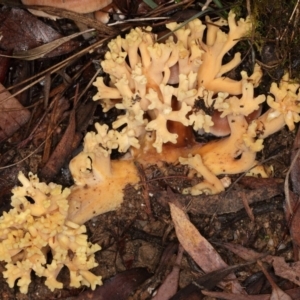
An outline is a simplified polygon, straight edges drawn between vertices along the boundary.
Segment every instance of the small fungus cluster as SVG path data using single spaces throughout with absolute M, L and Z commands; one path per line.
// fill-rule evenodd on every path
M 178 29 L 180 24 L 172 23 L 166 25 L 172 33 L 164 42 L 160 42 L 150 28 L 134 28 L 124 37 L 119 36 L 108 43 L 109 50 L 100 64 L 109 77 L 99 77 L 94 84 L 98 90 L 93 100 L 99 101 L 105 113 L 114 106 L 124 112 L 113 122 L 112 127 L 95 123 L 96 132 L 90 132 L 85 136 L 83 151 L 70 161 L 70 170 L 74 179 L 74 186 L 62 191 L 61 187 L 54 184 L 39 183 L 37 177 L 30 175 L 30 181 L 21 173 L 19 178 L 23 186 L 13 189 L 12 205 L 14 209 L 0 217 L 0 256 L 7 264 L 4 274 L 11 288 L 17 278 L 22 292 L 26 293 L 30 279 L 30 273 L 33 269 L 37 275 L 46 277 L 46 283 L 51 289 L 63 287 L 55 278 L 64 265 L 70 269 L 72 286 L 87 285 L 93 287 L 102 280 L 88 271 L 96 265 L 93 254 L 100 247 L 88 243 L 83 223 L 99 214 L 117 209 L 123 201 L 123 190 L 126 185 L 138 183 L 139 177 L 134 161 L 147 165 L 159 161 L 178 162 L 193 169 L 204 181 L 182 191 L 194 195 L 203 193 L 215 194 L 223 191 L 231 183 L 226 176 L 220 179 L 218 175 L 235 174 L 247 171 L 256 165 L 256 155 L 263 147 L 263 140 L 286 125 L 292 131 L 300 118 L 300 102 L 299 85 L 291 82 L 286 73 L 279 84 L 272 83 L 269 96 L 262 95 L 254 96 L 254 88 L 259 85 L 263 73 L 257 64 L 250 75 L 243 71 L 239 80 L 231 79 L 225 75 L 241 63 L 241 54 L 237 52 L 229 62 L 227 54 L 252 28 L 250 18 L 236 20 L 234 12 L 229 12 L 228 21 L 221 19 L 214 22 L 207 16 L 204 24 L 196 19 Z M 209 133 L 220 138 L 203 145 L 194 141 L 194 130 L 200 134 Z M 109 160 L 112 149 L 126 154 L 122 160 Z M 48 264 L 46 254 L 51 249 L 52 263 Z M 223 25 L 229 27 L 228 34 L 222 30 Z M 263 170 L 251 170 L 265 176 Z M 33 198 L 34 203 L 29 202 L 27 197 Z
M 70 193 L 70 189 L 66 188 L 63 191 L 61 186 L 51 183 L 48 185 L 39 181 L 36 175 L 29 173 L 29 180 L 25 177 L 23 173 L 19 173 L 18 178 L 23 185 L 19 187 L 15 187 L 12 191 L 13 194 L 11 204 L 13 208 L 8 212 L 4 212 L 0 219 L 0 257 L 6 264 L 6 270 L 3 274 L 12 289 L 16 281 L 22 293 L 27 293 L 29 285 L 31 281 L 31 271 L 33 270 L 37 276 L 46 277 L 45 283 L 52 291 L 56 288 L 62 289 L 63 284 L 56 279 L 61 269 L 65 266 L 69 269 L 70 275 L 70 286 L 77 287 L 85 284 L 95 290 L 96 285 L 101 284 L 101 276 L 96 276 L 88 270 L 97 266 L 93 253 L 101 249 L 98 244 L 92 244 L 87 241 L 86 228 L 84 225 L 79 225 L 68 219 L 68 210 L 69 206 L 67 198 Z

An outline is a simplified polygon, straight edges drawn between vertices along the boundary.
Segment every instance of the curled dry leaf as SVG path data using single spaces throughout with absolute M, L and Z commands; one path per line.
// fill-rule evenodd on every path
M 170 203 L 171 216 L 174 224 L 177 237 L 183 247 L 200 267 L 207 273 L 213 271 L 220 269 L 226 268 L 227 264 L 223 260 L 217 252 L 207 240 L 203 237 L 192 223 L 188 219 L 185 213 L 174 204 Z M 224 280 L 223 282 L 219 284 L 223 287 L 231 285 L 229 288 L 234 293 L 240 294 L 244 294 L 245 292 L 238 282 L 237 282 L 234 274 L 231 274 L 226 277 L 226 284 Z

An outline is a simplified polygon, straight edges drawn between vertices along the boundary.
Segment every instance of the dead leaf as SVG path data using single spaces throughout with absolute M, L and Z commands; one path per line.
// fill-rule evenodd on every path
M 164 281 L 158 289 L 156 295 L 151 299 L 158 300 L 167 300 L 171 298 L 176 292 L 178 287 L 179 276 L 180 270 L 180 266 L 179 268 L 182 259 L 184 250 L 182 246 L 180 245 L 179 244 L 177 256 L 175 263 L 175 264 L 172 270 L 167 276 Z
M 175 294 L 171 299 L 171 300 L 175 300 L 196 299 L 201 299 L 203 298 L 202 293 L 201 295 L 203 289 L 211 289 L 218 285 L 218 283 L 231 273 L 242 267 L 254 263 L 252 262 L 249 263 L 236 265 L 228 267 L 227 268 L 211 272 L 204 275 L 202 275 L 197 279 L 191 283 L 186 286 Z
M 289 224 L 289 228 L 293 243 L 299 247 L 300 247 L 300 230 L 299 226 L 300 218 L 300 204 L 299 200 L 300 194 L 300 158 L 299 154 L 300 142 L 300 130 L 298 130 L 294 143 L 291 158 L 292 163 L 296 159 L 292 168 L 290 172 L 290 176 L 292 189 L 290 191 L 288 184 L 286 188 L 288 190 L 285 191 L 286 195 L 285 207 L 286 219 Z M 290 210 L 289 204 L 292 208 Z M 292 211 L 292 216 L 291 214 Z
M 274 268 L 275 273 L 276 275 L 289 280 L 294 283 L 300 286 L 300 261 L 292 263 L 286 263 L 284 257 L 275 257 L 273 256 L 271 261 L 271 258 L 269 258 L 269 262 L 271 262 Z
M 116 300 L 127 300 L 130 294 L 141 284 L 152 275 L 145 268 L 136 268 L 128 270 L 119 273 L 113 277 L 105 281 L 104 282 L 103 286 L 98 287 L 93 291 L 89 290 L 84 292 L 73 298 L 67 298 L 70 300 Z
M 292 188 L 294 192 L 298 194 L 299 197 L 300 195 L 300 157 L 298 156 L 296 161 L 291 171 L 290 176 L 292 184 Z M 292 162 L 297 152 L 300 147 L 300 131 L 299 129 L 295 138 L 291 156 L 291 160 Z
M 284 257 L 281 257 L 269 255 L 266 256 L 251 249 L 246 248 L 240 245 L 231 243 L 223 243 L 222 246 L 229 250 L 244 260 L 249 261 L 259 259 L 262 261 L 267 262 L 272 265 L 273 265 L 274 271 L 276 275 L 289 280 L 294 283 L 300 286 L 300 262 L 286 263 Z
M 11 97 L 11 95 L 1 83 L 0 85 L 0 142 L 6 139 L 11 136 L 19 129 L 28 121 L 30 117 L 30 111 L 23 107 L 15 97 Z
M 55 125 L 59 124 L 62 120 L 65 113 L 66 115 L 68 108 L 69 110 L 70 104 L 65 97 L 61 97 L 58 101 L 56 110 L 53 109 L 54 104 L 53 101 L 45 112 L 41 111 L 37 111 L 33 117 L 39 120 L 34 127 L 30 129 L 31 133 L 27 139 L 22 142 L 22 147 L 31 140 L 32 140 L 34 146 L 36 147 L 46 140 L 47 136 L 47 129 L 50 122 Z M 44 115 L 40 116 L 42 112 Z
M 258 263 L 258 264 L 261 268 L 263 272 L 267 278 L 272 287 L 272 293 L 270 299 L 271 300 L 292 300 L 292 298 L 278 287 L 272 278 L 264 267 L 261 261 L 256 262 Z
M 238 244 L 232 243 L 222 243 L 222 246 L 246 261 L 251 261 L 255 260 L 260 259 L 266 255 L 264 253 L 260 253 L 251 249 L 244 247 Z
M 51 52 L 58 48 L 67 42 L 68 42 L 73 39 L 88 32 L 94 31 L 94 29 L 89 29 L 84 31 L 76 33 L 75 33 L 71 35 L 57 39 L 46 44 L 44 44 L 35 48 L 23 51 L 14 51 L 12 57 L 15 58 L 25 60 L 33 60 L 45 57 Z
M 226 267 L 227 268 L 216 270 L 201 276 L 193 282 L 194 284 L 203 289 L 209 289 L 209 290 L 213 288 L 221 281 L 230 274 L 234 272 L 242 267 L 255 263 L 255 261 L 251 261 L 244 264 L 240 264 Z
M 24 51 L 37 47 L 55 40 L 62 38 L 63 36 L 31 14 L 24 10 L 16 8 L 9 10 L 0 11 L 0 26 L 1 37 L 0 45 L 3 50 Z M 68 41 L 45 56 L 51 57 L 68 53 L 78 47 L 78 42 Z
M 185 213 L 174 204 L 170 203 L 171 216 L 174 224 L 177 237 L 183 247 L 200 267 L 207 273 L 217 270 L 222 269 L 227 267 L 227 264 L 225 263 L 217 252 L 207 240 L 203 237 L 192 223 L 188 219 Z M 246 293 L 236 280 L 235 274 L 231 274 L 226 277 L 226 281 L 230 281 L 232 293 Z M 221 286 L 226 286 L 225 282 L 221 282 Z
M 9 68 L 10 63 L 10 59 L 9 57 L 5 57 L 1 56 L 2 55 L 7 55 L 11 54 L 9 50 L 9 52 L 4 51 L 0 51 L 0 84 L 1 83 L 3 84 L 5 79 L 7 75 L 7 72 Z
M 233 300 L 270 300 L 270 296 L 269 294 L 259 295 L 238 295 L 230 293 L 220 292 L 216 292 L 204 290 L 202 292 L 203 294 L 211 297 L 215 297 L 219 299 Z
M 286 219 L 289 224 L 289 229 L 293 244 L 298 246 L 299 249 L 300 245 L 300 225 L 299 227 L 300 221 L 300 208 L 299 195 L 296 194 L 291 191 L 288 191 L 289 195 L 289 200 L 291 204 L 293 213 L 291 217 L 289 210 L 287 207 L 287 203 L 285 201 L 285 209 Z
M 41 172 L 41 177 L 51 179 L 58 173 L 67 160 L 72 151 L 76 146 L 74 148 L 74 140 L 78 145 L 81 139 L 81 135 L 76 133 L 75 128 L 76 130 L 75 115 L 75 111 L 74 108 L 70 115 L 69 124 L 62 138 L 51 155 L 45 166 L 43 168 Z
M 100 36 L 105 37 L 109 35 L 114 35 L 118 33 L 115 29 L 104 24 L 92 18 L 88 17 L 88 15 L 81 14 L 63 9 L 62 8 L 58 8 L 47 6 L 36 6 L 32 5 L 29 9 L 39 10 L 47 13 L 51 15 L 58 16 L 62 18 L 65 18 L 73 20 L 76 22 L 79 22 L 91 28 L 95 28 L 98 32 Z
M 242 297 L 241 297 L 238 295 L 231 294 L 223 292 L 217 292 L 207 291 L 205 290 L 201 292 L 206 295 L 211 297 L 215 297 L 219 299 L 238 300 L 270 300 L 271 295 L 267 294 L 257 295 L 242 295 Z M 295 300 L 300 299 L 300 288 L 295 288 L 297 289 L 292 289 L 285 291 L 291 298 Z
M 202 300 L 204 297 L 203 293 L 202 295 L 200 288 L 195 285 L 191 283 L 182 289 L 177 292 L 170 300 Z

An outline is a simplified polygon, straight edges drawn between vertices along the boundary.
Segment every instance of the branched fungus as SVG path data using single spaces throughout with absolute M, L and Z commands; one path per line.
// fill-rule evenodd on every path
M 107 83 L 102 76 L 93 83 L 99 89 L 93 100 L 99 101 L 105 113 L 114 107 L 125 111 L 112 124 L 112 130 L 106 125 L 95 124 L 96 132 L 88 132 L 84 140 L 84 149 L 70 163 L 70 170 L 74 179 L 74 185 L 69 189 L 62 190 L 59 185 L 39 183 L 37 177 L 30 175 L 30 181 L 21 173 L 19 178 L 23 186 L 13 190 L 12 205 L 14 209 L 0 217 L 0 256 L 6 263 L 5 277 L 12 288 L 16 279 L 22 292 L 27 293 L 31 269 L 39 276 L 45 276 L 49 288 L 61 288 L 62 284 L 55 279 L 63 265 L 69 267 L 72 286 L 87 285 L 93 288 L 102 281 L 88 270 L 96 265 L 93 254 L 100 248 L 87 242 L 83 223 L 95 216 L 116 209 L 121 205 L 124 195 L 123 190 L 126 185 L 138 183 L 139 177 L 134 161 L 147 165 L 160 161 L 179 162 L 196 170 L 198 176 L 203 177 L 203 182 L 182 191 L 194 195 L 202 193 L 214 194 L 223 191 L 228 185 L 227 177 L 219 179 L 218 174 L 235 174 L 247 171 L 256 165 L 256 153 L 263 148 L 263 139 L 287 125 L 291 131 L 300 120 L 299 85 L 290 82 L 287 73 L 278 85 L 273 83 L 267 101 L 264 95 L 254 96 L 254 88 L 258 86 L 262 75 L 261 69 L 256 65 L 251 75 L 243 71 L 239 80 L 232 80 L 225 74 L 240 63 L 241 55 L 237 52 L 229 63 L 223 65 L 224 57 L 240 39 L 244 38 L 252 27 L 249 18 L 236 21 L 234 13 L 229 12 L 228 22 L 222 19 L 214 22 L 207 17 L 205 25 L 197 19 L 180 28 L 164 42 L 159 42 L 150 27 L 133 29 L 124 37 L 119 36 L 108 43 L 109 50 L 101 64 L 104 70 L 109 76 Z M 195 142 L 193 130 L 223 137 L 203 145 Z M 126 154 L 123 160 L 110 160 L 110 154 L 113 149 Z M 51 263 L 47 263 L 45 254 L 50 247 L 53 258 Z M 226 131 L 218 131 L 219 121 L 226 125 Z M 261 115 L 261 106 L 266 103 L 270 107 Z M 179 24 L 171 23 L 166 26 L 173 31 Z M 230 32 L 226 33 L 220 28 L 228 24 Z M 75 256 L 70 258 L 69 250 Z
M 112 149 L 119 148 L 127 150 L 132 143 L 129 135 L 122 136 L 120 133 L 114 130 L 108 130 L 108 126 L 96 124 L 97 133 L 89 132 L 86 136 L 84 142 L 84 150 L 70 162 L 70 170 L 73 176 L 75 184 L 71 188 L 71 194 L 68 196 L 69 204 L 68 218 L 78 224 L 82 224 L 93 217 L 106 212 L 117 209 L 123 201 L 123 190 L 127 184 L 135 184 L 139 180 L 136 168 L 132 160 L 110 161 L 110 154 Z
M 31 281 L 31 272 L 34 271 L 37 276 L 46 277 L 45 283 L 52 291 L 56 288 L 62 288 L 63 284 L 55 279 L 64 265 L 69 268 L 71 277 L 70 285 L 74 287 L 79 287 L 83 285 L 91 286 L 94 290 L 97 284 L 102 284 L 101 277 L 93 275 L 89 270 L 97 266 L 94 256 L 95 251 L 100 250 L 100 246 L 87 241 L 86 229 L 84 225 L 80 225 L 68 219 L 68 209 L 69 207 L 67 198 L 70 193 L 70 189 L 66 188 L 63 191 L 61 186 L 51 183 L 48 185 L 39 181 L 36 175 L 29 173 L 29 180 L 20 172 L 18 177 L 23 186 L 15 187 L 12 191 L 13 193 L 11 205 L 14 207 L 8 212 L 4 212 L 0 219 L 0 257 L 6 264 L 6 270 L 3 274 L 12 289 L 16 281 L 22 293 L 27 293 L 29 285 Z M 52 258 L 50 264 L 47 260 L 47 254 L 50 250 L 52 254 Z

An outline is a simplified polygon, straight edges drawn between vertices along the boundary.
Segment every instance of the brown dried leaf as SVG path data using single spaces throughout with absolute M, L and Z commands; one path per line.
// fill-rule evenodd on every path
M 299 197 L 300 195 L 300 158 L 299 155 L 291 171 L 291 175 L 290 176 L 292 184 L 293 191 L 298 194 Z M 292 162 L 297 152 L 300 147 L 300 130 L 298 130 L 294 143 L 291 156 L 291 160 Z
M 269 294 L 257 295 L 238 295 L 230 293 L 220 292 L 216 292 L 204 290 L 202 292 L 203 294 L 211 297 L 215 297 L 219 299 L 233 300 L 270 300 L 270 296 Z
M 261 254 L 251 249 L 246 248 L 240 245 L 235 244 L 231 243 L 223 243 L 222 245 L 229 250 L 241 258 L 248 261 L 259 259 L 273 265 L 274 270 L 276 275 L 289 280 L 294 283 L 300 286 L 300 262 L 286 263 L 284 257 L 281 257 L 268 255 L 264 257 L 264 254 Z
M 241 258 L 247 261 L 251 261 L 256 260 L 261 258 L 266 255 L 257 252 L 253 250 L 242 246 L 238 244 L 230 243 L 222 243 L 223 248 L 224 247 Z
M 270 299 L 271 300 L 292 300 L 292 298 L 278 287 L 277 285 L 264 267 L 260 260 L 257 263 L 261 268 L 263 272 L 267 278 L 272 287 L 272 293 Z
M 144 268 L 135 268 L 133 269 L 127 270 L 116 275 L 108 280 L 105 281 L 103 285 L 97 288 L 93 291 L 89 290 L 80 294 L 76 297 L 67 299 L 71 300 L 88 300 L 86 299 L 93 300 L 127 300 L 130 294 L 141 284 L 152 275 Z
M 289 225 L 290 234 L 292 238 L 293 243 L 299 247 L 300 247 L 300 225 L 299 227 L 300 221 L 300 207 L 299 196 L 290 191 L 289 192 L 289 199 L 291 203 L 293 210 L 293 214 L 291 218 L 289 212 L 289 211 L 286 207 L 285 211 L 287 220 L 290 224 Z M 287 206 L 286 204 L 284 205 Z
M 184 250 L 182 246 L 180 245 L 179 244 L 178 251 L 178 252 L 175 264 L 172 270 L 167 276 L 157 291 L 156 295 L 151 299 L 156 300 L 167 300 L 171 298 L 176 292 L 178 287 L 179 276 L 180 270 L 180 266 L 179 268 L 182 259 Z
M 33 5 L 29 7 L 32 9 L 42 11 L 47 13 L 48 14 L 61 17 L 62 18 L 66 18 L 86 25 L 87 27 L 96 29 L 98 31 L 98 35 L 103 37 L 107 37 L 108 35 L 112 35 L 112 36 L 118 33 L 116 29 L 106 25 L 92 18 L 87 15 L 74 12 L 66 10 L 61 8 L 57 8 L 48 6 L 37 6 Z
M 62 119 L 64 114 L 66 114 L 67 110 L 69 109 L 70 105 L 66 98 L 62 97 L 58 100 L 57 106 L 55 110 L 53 110 L 53 102 L 51 103 L 49 108 L 44 114 L 41 118 L 40 122 L 36 124 L 32 124 L 36 127 L 30 130 L 32 131 L 30 139 L 32 139 L 33 144 L 37 147 L 39 145 L 47 138 L 47 128 L 49 127 L 49 123 L 52 122 L 52 124 L 58 124 L 60 123 Z M 32 117 L 35 118 L 40 119 L 39 114 L 40 116 L 41 111 L 38 111 L 36 115 Z
M 76 146 L 74 148 L 74 141 L 78 144 L 81 139 L 81 135 L 76 134 L 75 110 L 73 110 L 70 116 L 69 124 L 62 138 L 51 155 L 48 161 L 41 171 L 41 176 L 49 180 L 53 178 L 59 171 L 63 166 L 68 159 L 69 156 Z
M 299 195 L 290 190 L 289 187 L 286 187 L 286 198 L 284 203 L 284 207 L 285 217 L 288 224 L 289 229 L 293 244 L 299 248 L 300 246 L 300 229 L 299 225 L 300 219 L 300 206 Z M 298 260 L 297 252 L 295 252 L 295 260 Z
M 1 56 L 2 55 L 7 55 L 11 54 L 9 50 L 9 52 L 4 51 L 0 51 L 0 79 L 0 83 L 4 83 L 7 73 L 8 70 L 10 65 L 10 59 L 9 57 L 5 57 Z
M 290 233 L 292 237 L 293 243 L 299 247 L 300 247 L 300 229 L 299 225 L 300 221 L 300 204 L 299 200 L 300 192 L 300 158 L 299 154 L 300 142 L 300 130 L 298 130 L 294 143 L 291 158 L 291 163 L 296 159 L 293 166 L 291 166 L 291 170 L 290 175 L 292 186 L 292 190 L 289 190 L 288 185 L 286 188 L 286 198 L 285 207 L 286 219 L 289 224 Z M 291 206 L 293 215 L 291 219 L 291 211 L 289 206 Z
M 203 237 L 192 223 L 188 219 L 185 213 L 174 204 L 170 203 L 171 216 L 174 224 L 177 237 L 183 247 L 200 267 L 207 273 L 221 269 L 226 268 L 227 264 L 225 263 L 217 252 L 207 240 Z M 234 274 L 231 274 L 226 277 L 226 280 L 230 281 L 233 293 L 239 293 L 243 294 L 244 291 L 237 281 Z M 226 285 L 223 281 L 220 285 L 224 287 Z
M 37 47 L 63 37 L 52 28 L 48 26 L 37 18 L 26 11 L 21 9 L 13 8 L 15 9 L 0 11 L 0 29 L 2 37 L 0 43 L 1 48 L 5 50 L 24 51 Z M 47 57 L 51 57 L 68 53 L 76 48 L 79 44 L 72 41 L 68 41 L 48 54 Z
M 294 283 L 300 286 L 300 262 L 288 263 L 286 263 L 284 258 L 282 257 L 272 257 L 272 261 L 271 262 L 274 268 L 275 273 L 276 275 L 289 280 Z
M 14 51 L 13 57 L 16 58 L 26 60 L 33 60 L 38 59 L 43 57 L 47 57 L 51 51 L 53 51 L 61 46 L 67 42 L 68 42 L 78 36 L 82 35 L 86 33 L 95 30 L 93 29 L 88 29 L 88 30 L 76 33 L 73 34 L 65 37 L 60 38 L 43 45 L 24 51 Z
M 256 295 L 241 295 L 243 296 L 235 295 L 223 292 L 217 292 L 207 291 L 205 290 L 201 292 L 206 295 L 211 297 L 215 297 L 219 299 L 238 300 L 270 300 L 270 296 L 272 296 L 268 294 Z M 289 295 L 292 299 L 297 300 L 295 299 L 300 299 L 300 288 L 295 288 L 297 289 L 293 289 L 285 291 L 285 293 Z
M 6 139 L 12 135 L 23 125 L 29 120 L 30 116 L 30 112 L 20 104 L 18 100 L 14 97 L 10 97 L 11 95 L 1 83 L 0 85 L 0 142 Z

